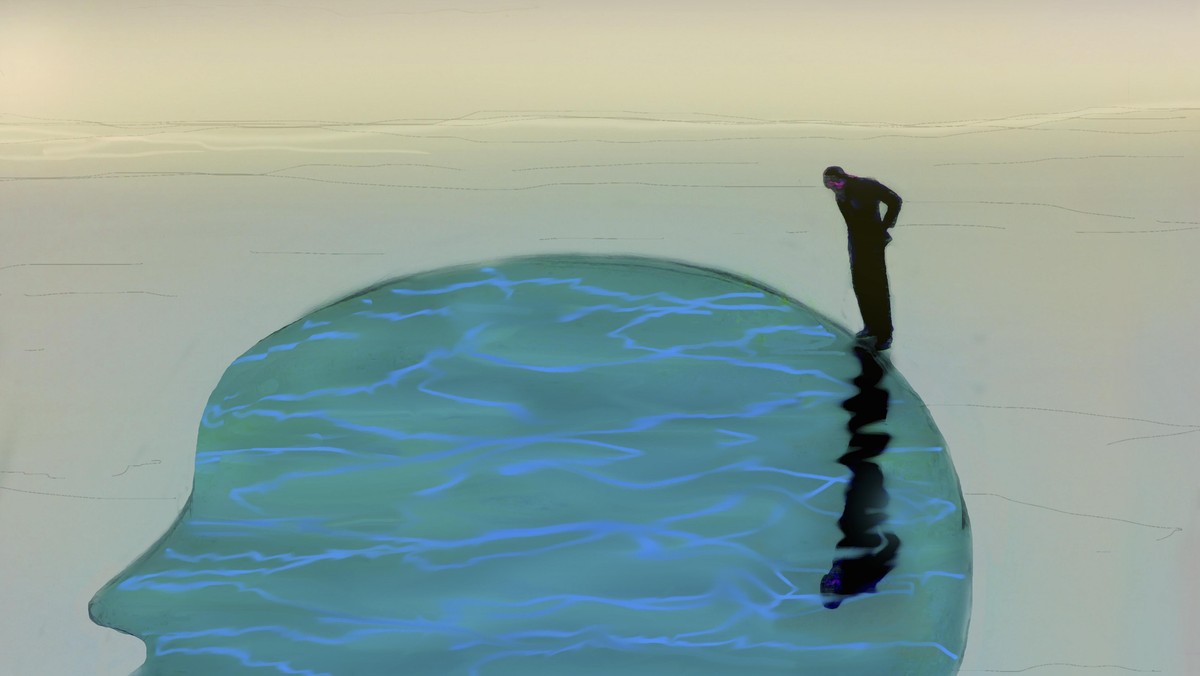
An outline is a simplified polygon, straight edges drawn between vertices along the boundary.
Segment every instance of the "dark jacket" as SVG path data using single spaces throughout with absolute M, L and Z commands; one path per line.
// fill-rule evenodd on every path
M 842 194 L 837 199 L 838 206 L 846 222 L 852 243 L 877 241 L 881 238 L 885 243 L 892 238 L 886 231 L 895 225 L 902 203 L 899 195 L 878 181 L 868 178 L 848 176 Z M 880 204 L 887 205 L 887 214 L 880 218 Z

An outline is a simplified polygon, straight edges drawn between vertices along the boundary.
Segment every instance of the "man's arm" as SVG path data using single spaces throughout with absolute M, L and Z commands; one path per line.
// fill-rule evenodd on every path
M 902 204 L 902 200 L 899 195 L 886 186 L 881 183 L 877 183 L 879 190 L 879 201 L 886 205 L 887 211 L 882 220 L 885 229 L 889 229 L 895 226 Z

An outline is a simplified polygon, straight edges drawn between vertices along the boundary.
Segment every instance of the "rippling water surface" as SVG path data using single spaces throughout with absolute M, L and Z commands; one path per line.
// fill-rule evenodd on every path
M 847 556 L 837 522 L 847 508 L 847 401 L 861 369 L 848 333 L 796 302 L 744 279 L 661 260 L 616 257 L 543 256 L 441 270 L 386 283 L 318 310 L 266 338 L 228 366 L 201 419 L 193 497 L 170 532 L 99 594 L 91 607 L 95 620 L 144 639 L 149 650 L 144 674 L 588 674 L 955 673 L 963 648 L 969 604 L 970 539 L 956 477 L 939 433 L 904 379 L 889 371 L 881 383 L 888 418 L 871 428 L 891 436 L 887 451 L 876 459 L 886 483 L 886 530 L 904 544 L 874 593 L 846 595 L 836 610 L 822 605 L 821 582 L 833 560 Z

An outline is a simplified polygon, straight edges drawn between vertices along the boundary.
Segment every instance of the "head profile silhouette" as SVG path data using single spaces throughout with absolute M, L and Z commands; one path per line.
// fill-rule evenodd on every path
M 141 674 L 481 674 L 781 674 L 853 664 L 868 671 L 899 661 L 929 666 L 923 673 L 952 673 L 962 646 L 970 579 L 934 586 L 912 583 L 923 571 L 960 569 L 969 564 L 969 537 L 938 514 L 959 503 L 953 470 L 943 452 L 900 456 L 888 470 L 920 482 L 894 494 L 906 551 L 915 551 L 872 596 L 845 602 L 836 612 L 823 607 L 819 584 L 833 557 L 847 474 L 836 461 L 847 442 L 845 401 L 858 370 L 850 334 L 794 300 L 748 280 L 696 266 L 632 257 L 543 256 L 446 269 L 381 284 L 321 308 L 269 336 L 231 363 L 210 397 L 199 426 L 193 494 L 165 536 L 96 594 L 89 608 L 93 621 L 140 638 L 148 648 Z M 917 404 L 893 407 L 888 420 L 897 443 L 917 448 L 943 445 L 914 394 L 901 380 L 891 388 Z

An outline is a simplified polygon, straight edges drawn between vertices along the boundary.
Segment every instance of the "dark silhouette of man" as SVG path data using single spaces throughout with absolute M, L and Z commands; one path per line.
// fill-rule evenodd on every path
M 884 249 L 891 240 L 888 230 L 895 225 L 903 201 L 895 192 L 874 179 L 849 175 L 840 166 L 830 166 L 823 173 L 824 186 L 833 191 L 847 227 L 853 287 L 865 326 L 857 335 L 862 339 L 873 339 L 875 350 L 886 350 L 891 346 L 893 334 L 889 288 L 887 279 Z M 887 206 L 887 213 L 881 219 L 880 204 Z

